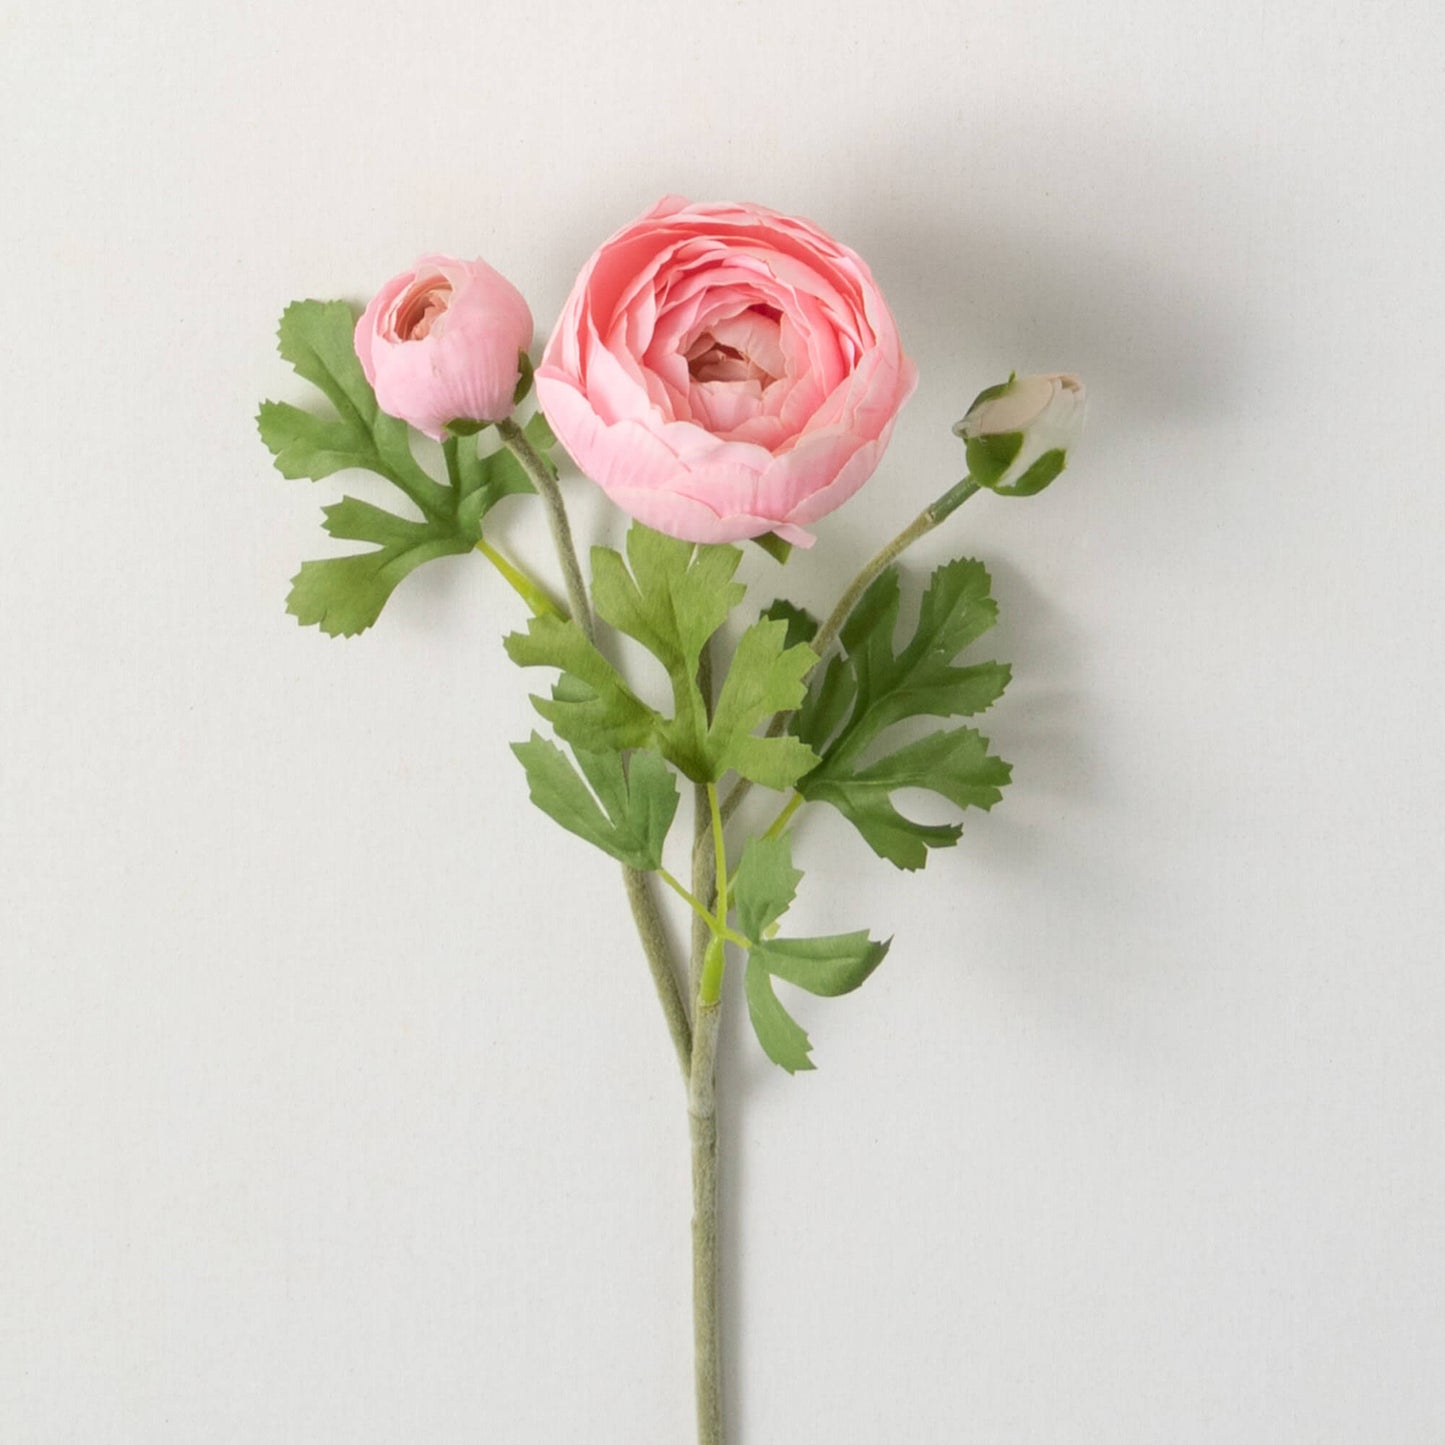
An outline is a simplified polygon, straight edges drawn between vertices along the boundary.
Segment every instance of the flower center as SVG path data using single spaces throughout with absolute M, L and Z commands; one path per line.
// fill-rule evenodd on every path
M 780 377 L 783 367 L 778 342 L 777 313 L 770 308 L 749 307 L 742 313 L 716 322 L 698 334 L 684 352 L 689 374 L 694 382 L 755 383 L 764 390 Z
M 452 292 L 451 283 L 441 277 L 433 277 L 418 285 L 406 296 L 397 312 L 395 324 L 396 340 L 403 342 L 425 339 L 434 323 L 448 308 Z

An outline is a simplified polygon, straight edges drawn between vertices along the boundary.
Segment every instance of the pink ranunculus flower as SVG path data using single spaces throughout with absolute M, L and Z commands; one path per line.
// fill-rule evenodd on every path
M 510 416 L 520 378 L 519 356 L 532 345 L 533 320 L 525 299 L 510 282 L 482 260 L 464 261 L 433 254 L 387 282 L 367 306 L 353 333 L 356 353 L 381 409 L 440 441 L 450 422 L 488 423 Z
M 751 204 L 693 204 L 671 196 L 606 241 L 580 274 L 537 370 L 538 399 L 556 434 L 580 467 L 624 510 L 655 530 L 693 542 L 731 542 L 774 531 L 787 541 L 808 546 L 814 539 L 803 529 L 845 502 L 872 474 L 886 446 L 895 416 L 916 383 L 916 367 L 903 354 L 893 318 L 863 259 L 806 222 Z

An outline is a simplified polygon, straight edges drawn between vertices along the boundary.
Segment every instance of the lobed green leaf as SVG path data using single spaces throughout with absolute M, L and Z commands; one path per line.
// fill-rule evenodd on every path
M 777 712 L 797 708 L 805 696 L 805 680 L 818 658 L 807 644 L 786 645 L 788 627 L 784 621 L 758 620 L 742 635 L 730 664 L 707 736 L 705 749 L 711 776 L 715 779 L 731 768 L 753 781 L 775 789 L 787 789 L 817 764 L 817 754 L 798 738 L 786 735 L 772 738 L 756 736 L 756 729 Z
M 776 996 L 771 977 L 764 963 L 755 956 L 750 956 L 744 975 L 744 991 L 750 1019 L 759 1042 L 767 1056 L 790 1074 L 815 1069 L 810 1057 L 811 1045 L 807 1034 L 786 1011 Z
M 335 417 L 317 417 L 284 403 L 264 402 L 257 417 L 259 432 L 284 476 L 321 479 L 349 466 L 373 471 L 397 485 L 431 520 L 448 516 L 454 504 L 453 494 L 430 477 L 412 455 L 408 425 L 381 412 L 356 356 L 354 345 L 355 316 L 348 302 L 308 300 L 294 303 L 283 313 L 278 332 L 280 354 L 301 377 L 319 388 L 335 408 Z
M 776 838 L 752 837 L 745 845 L 732 888 L 732 897 L 741 929 L 750 940 L 761 940 L 792 903 L 803 874 L 792 865 L 789 839 L 784 835 Z
M 561 826 L 634 869 L 654 870 L 660 866 L 663 846 L 680 801 L 674 775 L 660 756 L 652 751 L 634 751 L 625 762 L 619 752 L 595 752 L 573 748 L 586 782 L 559 747 L 534 733 L 528 742 L 512 745 L 526 772 L 532 802 Z
M 384 543 L 376 550 L 349 556 L 304 562 L 293 580 L 285 608 L 304 625 L 317 625 L 330 636 L 355 636 L 371 626 L 400 582 L 425 561 L 470 551 L 471 543 L 437 524 L 410 522 L 350 497 L 326 509 L 327 530 L 337 537 Z
M 564 683 L 551 698 L 531 697 L 538 712 L 552 723 L 558 735 L 578 748 L 599 753 L 649 746 L 657 736 L 663 719 L 636 696 L 611 664 L 587 638 L 580 627 L 572 620 L 546 616 L 531 618 L 526 633 L 512 633 L 503 640 L 508 655 L 517 665 L 554 667 L 562 673 Z
M 887 568 L 868 588 L 839 632 L 844 651 L 815 676 L 807 699 L 794 720 L 794 733 L 821 755 L 821 763 L 796 785 L 808 800 L 829 802 L 851 820 L 874 850 L 903 869 L 923 867 L 929 849 L 956 843 L 962 824 L 924 825 L 907 818 L 891 803 L 891 792 L 907 787 L 930 789 L 962 807 L 990 808 L 1009 779 L 1008 765 L 988 754 L 986 740 L 972 729 L 939 732 L 862 768 L 860 761 L 885 731 L 915 716 L 966 717 L 986 710 L 1004 692 L 1011 669 L 994 661 L 958 667 L 956 657 L 995 623 L 997 613 L 985 567 L 970 559 L 959 559 L 936 568 L 923 595 L 915 631 L 901 650 L 895 650 L 900 600 L 898 568 Z

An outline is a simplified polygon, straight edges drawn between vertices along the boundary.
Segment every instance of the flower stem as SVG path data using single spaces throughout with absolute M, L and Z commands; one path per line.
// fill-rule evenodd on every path
M 805 801 L 802 794 L 795 792 L 762 836 L 766 839 L 771 840 L 778 838 L 786 829 L 794 813 L 802 806 Z
M 674 970 L 671 949 L 656 902 L 648 886 L 646 873 L 629 867 L 623 867 L 624 883 L 634 920 L 653 978 L 685 1084 L 689 1079 L 692 1067 L 693 1049 L 692 1031 Z
M 634 919 L 686 1084 L 689 1078 L 692 1064 L 692 1032 L 664 924 L 645 872 L 623 866 L 624 883 Z M 595 625 L 560 488 L 547 463 L 534 450 L 521 427 L 509 418 L 495 424 L 504 443 L 516 458 L 543 501 L 565 583 L 571 617 L 591 642 L 595 637 Z
M 831 649 L 854 606 L 877 577 L 911 545 L 936 527 L 982 488 L 970 478 L 966 477 L 931 503 L 906 527 L 872 557 L 848 586 L 810 644 L 821 663 Z M 748 779 L 738 779 L 723 802 L 722 815 L 724 823 L 732 817 L 753 785 Z M 792 712 L 786 710 L 775 713 L 765 736 L 772 738 L 781 734 Z
M 561 492 L 548 464 L 535 451 L 521 427 L 509 418 L 496 423 L 500 435 L 533 484 L 543 503 L 564 577 L 569 605 L 573 617 L 590 642 L 594 639 L 595 630 L 586 587 L 578 560 Z
M 715 872 L 713 864 L 712 833 L 706 784 L 693 784 L 694 805 L 694 834 L 691 882 L 692 893 L 703 905 L 702 910 L 693 913 L 688 981 L 688 995 L 695 1013 L 698 1005 L 702 973 L 712 932 L 709 922 L 711 908 L 715 900 Z M 698 683 L 709 721 L 713 714 L 714 696 L 711 641 L 703 643 L 699 658 Z
M 715 1075 L 721 1004 L 716 1001 L 700 1005 L 694 1023 L 692 1066 L 689 1090 L 689 1117 L 692 1160 L 693 1204 L 692 1234 L 695 1373 L 698 1445 L 722 1445 L 721 1362 L 719 1316 L 718 1179 L 718 1148 Z
M 484 539 L 479 539 L 475 546 L 518 594 L 536 616 L 564 616 L 563 612 L 535 580 Z

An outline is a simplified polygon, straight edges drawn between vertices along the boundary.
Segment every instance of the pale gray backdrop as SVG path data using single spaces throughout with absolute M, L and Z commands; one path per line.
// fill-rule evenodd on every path
M 343 643 L 297 627 L 281 604 L 299 560 L 332 551 L 317 522 L 343 486 L 281 480 L 252 427 L 260 397 L 305 398 L 271 348 L 278 313 L 293 296 L 365 296 L 424 249 L 484 255 L 525 290 L 544 334 L 591 247 L 662 193 L 758 201 L 813 218 L 870 258 L 923 374 L 884 469 L 782 579 L 814 606 L 960 467 L 950 426 L 977 389 L 1013 369 L 1078 369 L 1094 394 L 1090 435 L 1066 479 L 1033 503 L 978 499 L 916 552 L 918 570 L 964 550 L 988 560 L 1004 610 L 992 647 L 1017 673 L 988 730 L 1017 771 L 1007 802 L 919 875 L 897 875 L 824 810 L 800 824 L 801 923 L 897 934 L 887 965 L 852 999 L 798 1004 L 821 1068 L 792 1080 L 765 1063 L 735 1010 L 724 1052 L 729 1416 L 735 1445 L 1312 1445 L 1445 1440 L 1442 787 L 1442 11 L 1430 2 L 785 3 L 88 5 L 6 4 L 0 23 L 5 459 L 0 584 L 0 1439 L 18 1445 L 683 1443 L 690 1432 L 686 1138 L 680 1087 L 612 865 L 532 812 L 507 745 L 532 726 L 522 679 L 499 647 L 520 607 L 479 560 L 439 563 L 406 584 L 374 633 Z M 550 565 L 539 518 L 511 503 L 497 537 L 541 572 Z M 582 534 L 616 540 L 621 528 L 579 479 L 568 485 Z M 746 564 L 765 602 L 778 574 L 760 555 Z

